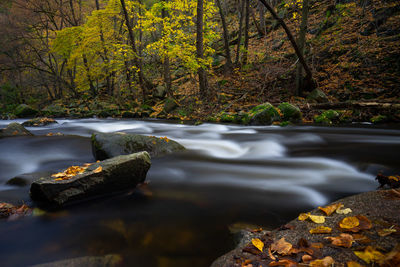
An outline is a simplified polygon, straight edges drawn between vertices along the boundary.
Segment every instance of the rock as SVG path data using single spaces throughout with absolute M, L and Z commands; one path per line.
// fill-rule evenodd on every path
M 169 98 L 165 100 L 163 112 L 167 114 L 171 113 L 174 109 L 175 109 L 180 105 L 173 99 Z
M 44 117 L 42 118 L 35 118 L 24 122 L 24 123 L 21 124 L 26 127 L 39 127 L 46 126 L 50 124 L 57 123 L 57 121 L 51 118 L 48 118 Z
M 147 136 L 122 133 L 97 133 L 92 135 L 91 139 L 92 141 L 92 150 L 96 160 L 102 160 L 116 156 L 134 153 L 142 151 L 146 151 L 153 157 L 158 157 L 177 151 L 186 150 L 183 146 L 172 140 L 165 138 L 159 138 L 152 136 Z
M 68 111 L 66 108 L 58 104 L 52 104 L 42 109 L 41 113 L 46 116 L 57 117 L 63 117 L 67 116 L 69 112 Z
M 23 136 L 33 136 L 33 134 L 24 128 L 21 124 L 17 123 L 10 123 L 6 128 L 2 129 L 0 129 L 0 138 L 8 137 Z
M 81 174 L 76 175 L 69 179 L 59 180 L 51 176 L 43 177 L 32 183 L 30 190 L 30 195 L 33 200 L 41 201 L 58 206 L 63 206 L 69 203 L 94 197 L 104 194 L 112 193 L 134 187 L 139 183 L 144 182 L 147 172 L 151 166 L 150 156 L 146 151 L 134 154 L 119 156 L 94 164 L 89 167 Z
M 137 113 L 129 111 L 124 111 L 123 113 L 122 111 L 121 117 L 124 118 L 137 118 L 139 115 Z
M 339 119 L 340 115 L 337 111 L 333 110 L 326 110 L 328 111 L 324 111 L 321 115 L 317 116 L 314 117 L 314 121 L 317 123 L 328 124 L 332 124 L 333 122 L 337 122 Z
M 164 86 L 160 85 L 156 87 L 153 93 L 153 97 L 162 99 L 166 96 L 167 92 L 166 88 Z
M 120 266 L 122 262 L 122 260 L 121 256 L 117 255 L 108 255 L 104 256 L 91 256 L 75 258 L 63 260 L 47 263 L 30 266 L 33 267 L 78 267 L 82 266 L 89 267 L 109 267 Z
M 281 120 L 280 119 L 280 115 L 278 111 L 274 106 L 267 102 L 267 103 L 262 104 L 255 107 L 249 112 L 249 116 L 250 124 L 255 125 L 268 125 L 272 124 L 272 122 Z
M 28 173 L 19 175 L 13 178 L 12 178 L 5 183 L 8 185 L 10 185 L 23 187 L 29 185 L 35 181 L 36 180 L 44 176 L 49 176 L 52 174 L 49 172 L 37 172 L 33 173 Z
M 302 114 L 299 108 L 296 106 L 286 102 L 282 102 L 278 107 L 283 114 L 283 120 L 285 121 L 289 121 L 294 123 L 299 122 L 302 120 Z
M 357 241 L 353 243 L 351 248 L 344 248 L 329 244 L 325 238 L 327 235 L 317 234 L 310 234 L 310 229 L 315 229 L 318 225 L 310 221 L 301 221 L 297 218 L 283 226 L 270 232 L 253 233 L 249 230 L 245 230 L 247 233 L 235 249 L 216 260 L 211 266 L 216 267 L 241 266 L 244 261 L 247 260 L 247 265 L 258 266 L 268 266 L 271 261 L 270 257 L 260 257 L 260 253 L 251 254 L 242 250 L 250 243 L 252 238 L 266 239 L 265 241 L 266 247 L 264 248 L 267 254 L 271 243 L 284 238 L 286 242 L 295 245 L 301 240 L 307 240 L 307 244 L 323 243 L 324 245 L 319 250 L 315 251 L 317 255 L 331 256 L 335 261 L 335 266 L 346 266 L 346 262 L 353 261 L 362 263 L 359 258 L 355 255 L 354 250 L 364 250 L 366 245 Z M 395 233 L 387 236 L 379 236 L 375 231 L 391 227 L 398 227 L 400 220 L 400 199 L 396 193 L 391 190 L 377 190 L 356 195 L 344 198 L 336 201 L 330 204 L 342 203 L 345 208 L 350 208 L 353 212 L 347 215 L 334 213 L 330 216 L 323 225 L 332 228 L 332 233 L 328 236 L 338 236 L 343 233 L 338 226 L 340 221 L 347 217 L 361 215 L 365 216 L 373 225 L 373 229 L 369 230 L 362 230 L 361 234 L 367 236 L 367 245 L 389 252 L 396 248 L 400 241 L 400 235 Z M 280 256 L 275 254 L 279 260 L 285 258 L 297 261 L 293 255 Z M 309 212 L 313 215 L 323 215 L 322 211 L 317 208 Z
M 38 112 L 37 110 L 25 104 L 20 104 L 15 110 L 15 115 L 18 117 L 22 118 L 27 117 L 31 117 L 35 116 Z
M 314 89 L 307 97 L 307 99 L 311 102 L 320 103 L 324 103 L 329 102 L 329 100 L 325 93 L 322 91 L 318 89 Z
M 22 187 L 26 186 L 30 184 L 29 181 L 23 178 L 19 177 L 15 177 L 11 179 L 6 182 L 7 185 L 19 186 Z

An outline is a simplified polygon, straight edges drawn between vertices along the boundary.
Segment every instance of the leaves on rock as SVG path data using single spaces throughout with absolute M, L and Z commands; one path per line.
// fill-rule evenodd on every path
M 8 220 L 14 220 L 26 215 L 31 214 L 31 210 L 32 211 L 28 206 L 24 204 L 19 206 L 15 206 L 11 204 L 7 203 L 0 203 L 0 218 L 8 218 Z
M 368 264 L 375 262 L 379 262 L 384 260 L 385 259 L 385 255 L 377 250 L 370 246 L 367 246 L 364 251 L 354 251 L 354 254 L 358 257 L 364 261 Z
M 353 211 L 349 208 L 344 208 L 343 204 L 342 206 L 339 207 L 336 211 L 336 213 L 341 214 L 347 215 L 348 214 L 352 212 Z
M 277 266 L 292 267 L 296 267 L 298 266 L 297 262 L 291 261 L 293 260 L 286 259 L 282 259 L 276 262 L 273 262 L 269 263 L 269 266 Z
M 341 222 L 340 220 L 339 225 L 341 229 L 350 229 L 358 226 L 360 223 L 357 217 L 345 217 Z
M 311 235 L 312 234 L 328 234 L 332 232 L 332 229 L 329 227 L 323 226 L 319 226 L 319 227 L 312 229 L 309 231 Z
M 312 215 L 309 213 L 301 213 L 298 218 L 301 222 L 302 221 L 309 219 L 313 222 L 319 224 L 321 224 L 325 222 L 325 216 L 322 216 Z
M 339 222 L 339 226 L 342 231 L 347 231 L 356 233 L 362 230 L 367 230 L 372 228 L 372 224 L 370 220 L 366 217 L 362 215 L 356 215 L 358 216 L 344 218 L 343 220 Z
M 318 207 L 318 209 L 322 211 L 328 216 L 329 216 L 333 213 L 339 208 L 343 206 L 343 204 L 339 203 L 335 203 L 337 204 L 333 204 L 328 206 L 322 207 Z
M 310 267 L 328 267 L 332 266 L 335 262 L 333 258 L 329 256 L 326 257 L 322 259 L 311 261 L 309 264 Z
M 353 235 L 341 233 L 340 236 L 334 237 L 326 237 L 324 238 L 332 242 L 331 243 L 331 244 L 337 246 L 348 248 L 350 248 L 352 245 L 354 241 Z
M 377 231 L 379 235 L 379 236 L 384 237 L 392 234 L 397 232 L 397 230 L 392 227 L 391 228 L 381 229 Z
M 264 244 L 261 240 L 257 238 L 253 238 L 251 241 L 252 244 L 258 249 L 262 252 L 263 252 Z
M 77 175 L 84 173 L 87 169 L 89 167 L 94 164 L 92 163 L 86 163 L 81 166 L 72 166 L 61 172 L 54 174 L 51 175 L 52 178 L 55 178 L 56 181 L 59 181 L 68 180 L 76 176 Z M 99 173 L 102 171 L 102 167 L 100 166 L 93 171 L 95 173 Z
M 100 166 L 97 168 L 92 172 L 97 173 L 103 172 L 101 171 L 103 170 L 101 166 Z
M 363 267 L 363 265 L 362 265 L 357 262 L 354 261 L 350 261 L 346 263 L 347 267 Z
M 276 252 L 281 255 L 286 255 L 290 254 L 290 250 L 292 249 L 293 245 L 290 243 L 285 241 L 285 238 L 281 238 L 281 239 L 277 241 L 272 244 L 271 245 L 271 250 Z

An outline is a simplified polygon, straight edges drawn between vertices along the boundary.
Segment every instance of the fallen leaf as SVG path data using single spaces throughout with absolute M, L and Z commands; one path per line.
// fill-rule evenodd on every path
M 329 216 L 333 213 L 339 208 L 344 205 L 340 203 L 335 203 L 337 204 L 333 204 L 328 206 L 322 207 L 318 207 L 318 209 L 322 211 L 328 216 Z
M 346 263 L 347 265 L 347 267 L 365 267 L 357 262 L 354 261 L 350 261 Z
M 363 251 L 354 251 L 354 254 L 358 257 L 364 261 L 368 264 L 372 262 L 377 262 L 381 261 L 385 259 L 385 255 L 378 251 L 373 248 L 374 247 L 369 246 Z
M 272 254 L 271 247 L 269 247 L 268 252 L 269 257 L 273 260 L 275 261 L 276 259 L 276 257 Z
M 282 259 L 276 262 L 273 262 L 269 263 L 269 266 L 276 266 L 293 267 L 297 267 L 298 265 L 297 263 L 291 260 L 287 259 Z
M 340 228 L 345 229 L 350 229 L 358 226 L 360 223 L 357 217 L 347 217 L 345 218 L 339 222 L 339 224 Z
M 341 236 L 333 237 L 326 237 L 324 238 L 332 242 L 331 243 L 331 244 L 337 246 L 348 248 L 350 248 L 352 245 L 354 241 L 354 239 L 352 235 L 348 234 L 343 234 L 343 233 L 339 235 Z
M 400 245 L 397 245 L 392 251 L 387 254 L 386 255 L 384 260 L 379 262 L 380 266 L 385 267 L 389 267 L 400 266 Z
M 321 249 L 325 246 L 321 243 L 311 243 L 311 247 L 313 248 L 320 249 Z
M 55 178 L 59 178 L 67 176 L 64 174 L 66 173 L 58 173 L 51 175 L 51 177 Z
M 363 244 L 367 244 L 371 242 L 372 242 L 371 239 L 370 240 L 367 236 L 360 234 L 353 234 L 354 241 L 356 241 L 358 243 Z
M 281 239 L 277 241 L 272 244 L 271 245 L 271 250 L 276 252 L 279 254 L 284 255 L 288 255 L 289 252 L 292 248 L 292 244 L 288 242 L 285 241 L 285 238 L 281 238 Z
M 328 234 L 332 232 L 332 229 L 330 227 L 320 226 L 319 227 L 309 230 L 310 234 Z
M 313 257 L 309 255 L 305 254 L 307 255 L 303 255 L 302 258 L 302 262 L 307 264 L 314 259 L 313 258 Z
M 391 235 L 393 233 L 397 232 L 397 230 L 393 228 L 388 228 L 386 229 L 381 229 L 377 231 L 379 235 L 379 236 L 383 237 Z
M 310 267 L 329 267 L 333 265 L 335 261 L 334 261 L 332 257 L 328 256 L 322 259 L 311 261 L 309 264 Z
M 103 172 L 101 171 L 103 170 L 101 166 L 100 166 L 97 168 L 92 172 L 97 173 Z
M 263 252 L 264 244 L 261 240 L 257 238 L 253 238 L 251 241 L 252 244 L 258 249 L 262 252 Z
M 347 217 L 342 220 L 339 224 L 341 230 L 355 233 L 360 231 L 363 230 L 367 230 L 372 228 L 372 224 L 370 220 L 366 217 L 362 215 L 358 215 L 354 217 Z
M 344 208 L 344 207 L 342 204 L 336 211 L 337 214 L 342 214 L 346 215 L 352 212 L 353 211 L 349 208 Z
M 303 221 L 309 218 L 310 213 L 301 213 L 298 218 L 300 221 Z

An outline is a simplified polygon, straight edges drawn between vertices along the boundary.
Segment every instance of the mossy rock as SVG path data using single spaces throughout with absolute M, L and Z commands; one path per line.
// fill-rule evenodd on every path
M 0 138 L 8 137 L 23 136 L 33 136 L 33 134 L 26 129 L 21 124 L 14 122 L 15 123 L 10 123 L 6 128 L 2 129 L 0 129 Z
M 164 107 L 163 112 L 167 114 L 171 113 L 174 110 L 178 107 L 179 107 L 179 105 L 176 100 L 175 100 L 171 98 L 167 98 L 164 103 Z
M 314 121 L 317 123 L 326 124 L 332 124 L 340 119 L 340 113 L 334 110 L 328 110 L 326 111 L 325 111 L 320 115 L 314 117 Z
M 221 122 L 228 123 L 234 123 L 236 121 L 237 117 L 237 115 L 232 113 L 229 113 L 221 112 L 218 117 L 219 117 L 219 121 Z
M 370 120 L 371 122 L 375 124 L 387 122 L 388 121 L 388 117 L 384 115 L 379 115 L 372 117 Z
M 329 100 L 325 93 L 322 91 L 318 89 L 314 89 L 307 97 L 307 100 L 311 101 L 309 102 L 324 103 L 329 101 Z
M 26 127 L 37 127 L 48 126 L 46 125 L 57 123 L 57 121 L 51 118 L 42 117 L 40 118 L 35 118 L 24 122 L 24 123 L 21 124 Z
M 38 110 L 35 109 L 30 106 L 25 104 L 20 104 L 15 110 L 15 115 L 18 117 L 23 118 L 28 117 L 32 117 L 38 114 Z
M 41 112 L 44 116 L 55 117 L 63 117 L 68 116 L 69 112 L 65 107 L 59 104 L 53 104 L 51 105 L 50 105 L 41 110 Z
M 127 111 L 123 111 L 121 115 L 122 118 L 137 118 L 138 116 L 139 115 L 135 112 Z
M 299 108 L 298 107 L 287 102 L 282 102 L 278 107 L 281 112 L 283 115 L 283 120 L 285 121 L 289 121 L 293 123 L 301 122 L 303 116 Z
M 266 103 L 259 105 L 255 107 L 250 110 L 248 118 L 244 118 L 244 121 L 249 121 L 250 124 L 255 125 L 269 125 L 273 123 L 275 121 L 279 121 L 281 118 L 278 110 L 271 104 L 267 102 Z
M 103 110 L 97 113 L 97 115 L 98 117 L 103 118 L 111 117 L 112 115 L 109 111 L 105 110 Z

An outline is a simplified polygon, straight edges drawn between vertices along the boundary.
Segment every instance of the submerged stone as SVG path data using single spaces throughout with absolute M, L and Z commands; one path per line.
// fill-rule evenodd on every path
M 24 122 L 22 125 L 28 127 L 39 127 L 46 126 L 50 124 L 57 123 L 57 121 L 51 118 L 42 117 L 40 118 L 35 118 Z
M 80 266 L 91 267 L 109 267 L 120 266 L 122 261 L 123 260 L 121 256 L 117 255 L 107 255 L 105 256 L 91 256 L 75 258 L 62 260 L 53 262 L 40 264 L 31 266 L 32 267 L 76 267 Z
M 143 152 L 134 154 L 119 156 L 100 162 L 91 165 L 82 173 L 67 179 L 58 179 L 51 176 L 43 177 L 34 182 L 31 186 L 30 193 L 33 200 L 41 201 L 61 206 L 71 202 L 82 200 L 131 188 L 145 181 L 146 175 L 151 165 L 150 156 L 147 152 Z
M 151 157 L 157 157 L 172 153 L 172 152 L 186 150 L 183 146 L 176 142 L 167 138 L 158 138 L 154 136 L 146 136 L 133 134 L 119 133 L 96 133 L 91 136 L 93 154 L 98 161 L 117 156 L 140 152 L 141 151 L 147 151 Z

